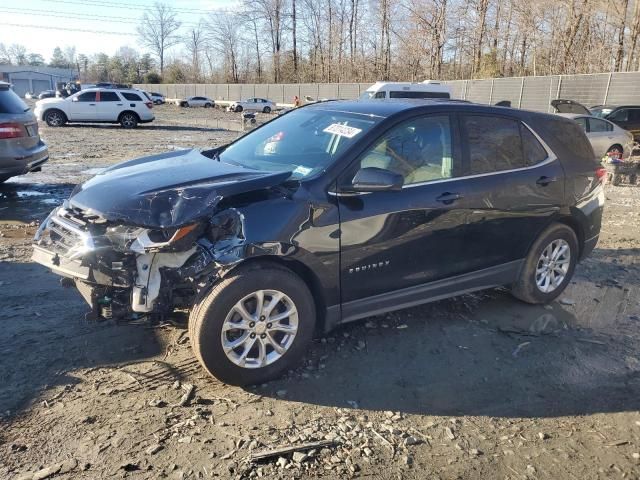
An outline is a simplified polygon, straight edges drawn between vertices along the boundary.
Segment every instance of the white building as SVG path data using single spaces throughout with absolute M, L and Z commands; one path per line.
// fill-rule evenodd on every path
M 56 90 L 56 83 L 61 82 L 67 82 L 73 80 L 77 77 L 72 69 L 65 69 L 41 66 L 32 66 L 26 65 L 22 66 L 6 65 L 0 65 L 0 81 L 4 81 L 12 84 L 13 89 L 19 96 L 23 97 L 28 91 L 37 94 L 45 90 Z

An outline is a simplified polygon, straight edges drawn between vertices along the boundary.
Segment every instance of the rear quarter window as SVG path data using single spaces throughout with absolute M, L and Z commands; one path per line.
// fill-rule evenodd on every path
M 466 135 L 466 140 L 469 151 L 470 165 L 470 171 L 472 175 L 509 170 L 526 167 L 520 131 L 520 122 L 509 118 L 487 115 L 469 115 L 462 118 Z
M 138 95 L 134 93 L 126 92 L 121 92 L 125 99 L 131 101 L 142 101 L 141 97 Z
M 12 90 L 7 88 L 8 89 L 0 89 L 0 113 L 13 114 L 17 114 L 25 112 L 29 110 L 29 108 L 23 100 Z

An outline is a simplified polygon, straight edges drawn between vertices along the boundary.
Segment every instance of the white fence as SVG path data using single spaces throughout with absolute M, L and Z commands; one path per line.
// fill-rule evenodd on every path
M 492 104 L 507 100 L 515 107 L 546 112 L 551 111 L 550 101 L 557 98 L 573 99 L 587 106 L 602 104 L 640 104 L 640 72 L 621 72 L 596 74 L 501 78 L 478 80 L 465 80 L 444 82 L 451 86 L 454 98 L 464 99 L 479 103 Z M 278 103 L 293 103 L 294 96 L 300 97 L 353 99 L 358 97 L 372 83 L 335 83 L 331 84 L 140 84 L 135 87 L 161 93 L 170 98 L 182 98 L 199 95 L 209 97 L 215 100 L 236 100 L 254 97 L 268 98 Z

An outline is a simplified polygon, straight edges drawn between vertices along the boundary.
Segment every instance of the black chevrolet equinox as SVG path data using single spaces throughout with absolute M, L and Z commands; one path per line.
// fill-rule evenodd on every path
M 110 167 L 82 185 L 43 222 L 34 240 L 33 259 L 65 277 L 62 284 L 75 285 L 91 307 L 90 318 L 126 321 L 162 318 L 179 309 L 190 310 L 189 329 L 193 350 L 206 370 L 226 383 L 243 385 L 266 381 L 297 365 L 315 332 L 327 332 L 338 324 L 469 292 L 506 285 L 516 298 L 528 303 L 549 303 L 565 289 L 579 260 L 592 251 L 598 239 L 604 202 L 603 172 L 580 125 L 565 118 L 521 110 L 451 101 L 393 100 L 388 101 L 335 101 L 313 104 L 288 112 L 224 147 L 203 151 L 187 150 L 131 160 Z

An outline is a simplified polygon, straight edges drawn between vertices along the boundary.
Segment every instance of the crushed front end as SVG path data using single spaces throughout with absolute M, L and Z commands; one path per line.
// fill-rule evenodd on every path
M 231 251 L 242 243 L 242 217 L 237 211 L 231 209 L 204 222 L 199 222 L 176 228 L 154 229 L 123 225 L 69 206 L 67 202 L 54 210 L 40 226 L 34 240 L 33 260 L 47 267 L 64 278 L 63 285 L 75 285 L 91 308 L 90 317 L 96 319 L 136 320 L 141 318 L 162 319 L 176 309 L 192 307 L 199 290 L 211 284 L 217 277 L 221 266 L 216 257 L 223 256 L 228 260 Z

